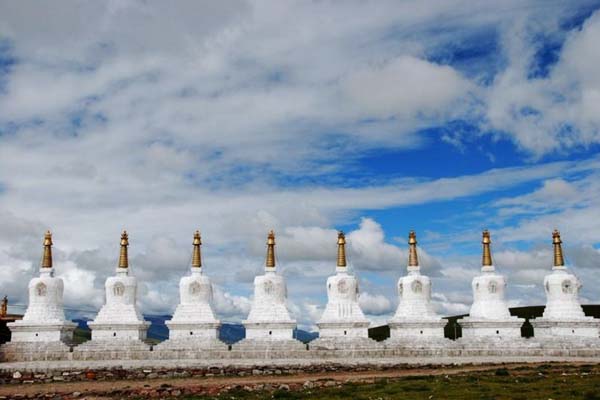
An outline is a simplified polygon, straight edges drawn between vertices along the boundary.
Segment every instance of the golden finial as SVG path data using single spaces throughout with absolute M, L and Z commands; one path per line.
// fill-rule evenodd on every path
M 43 243 L 44 249 L 41 267 L 44 268 L 52 268 L 53 261 L 52 258 L 52 236 L 50 231 L 48 230 L 45 234 L 44 241 Z
M 267 246 L 267 248 L 266 267 L 271 268 L 275 268 L 276 263 L 275 262 L 275 249 L 274 251 L 275 243 L 275 235 L 273 230 L 271 230 L 268 235 Z
M 484 230 L 482 234 L 483 253 L 482 258 L 482 265 L 485 266 L 491 266 L 493 265 L 490 246 L 491 242 L 490 234 L 488 230 Z
M 345 247 L 346 242 L 345 237 L 345 233 L 344 235 L 343 231 L 339 231 L 338 234 L 338 239 L 337 266 L 340 267 L 346 267 L 347 265 Z
M 120 254 L 118 267 L 121 268 L 128 268 L 128 252 L 127 248 L 129 244 L 128 241 L 128 235 L 126 231 L 124 230 L 121 236 L 120 246 L 121 246 L 120 250 Z
M 6 317 L 8 313 L 8 299 L 6 295 L 5 295 L 2 300 L 2 302 L 0 306 L 0 317 Z
M 555 228 L 552 235 L 553 239 L 554 255 L 554 266 L 564 266 L 564 260 L 562 248 L 562 241 L 560 237 L 560 232 L 556 229 Z
M 409 233 L 409 238 L 408 242 L 409 246 L 409 255 L 408 266 L 419 266 L 417 251 L 417 249 L 416 244 L 417 246 L 416 234 L 412 229 Z
M 199 268 L 202 267 L 201 258 L 201 251 L 200 247 L 202 243 L 201 242 L 200 232 L 198 230 L 194 233 L 193 242 L 192 268 L 193 267 Z

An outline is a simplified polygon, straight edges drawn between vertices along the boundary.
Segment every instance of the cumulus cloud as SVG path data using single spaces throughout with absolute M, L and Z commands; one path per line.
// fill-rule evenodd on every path
M 600 90 L 600 83 L 592 65 L 600 59 L 600 51 L 595 44 L 600 38 L 600 13 L 596 12 L 584 22 L 581 29 L 571 30 L 565 39 L 556 64 L 551 67 L 547 76 L 531 76 L 530 67 L 535 61 L 537 47 L 536 38 L 549 33 L 554 26 L 551 18 L 533 27 L 526 18 L 518 18 L 515 22 L 515 31 L 506 31 L 503 46 L 508 62 L 507 68 L 498 75 L 489 89 L 487 105 L 487 117 L 491 127 L 504 132 L 522 148 L 536 157 L 552 152 L 588 147 L 600 141 L 600 120 L 596 111 Z
M 360 295 L 359 304 L 362 309 L 364 313 L 368 314 L 377 315 L 387 314 L 393 311 L 392 302 L 386 297 L 380 294 L 373 295 L 365 292 Z

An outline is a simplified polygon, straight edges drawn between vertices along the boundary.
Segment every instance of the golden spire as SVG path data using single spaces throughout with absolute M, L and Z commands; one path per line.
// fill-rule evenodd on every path
M 52 258 L 52 239 L 51 232 L 48 230 L 45 235 L 43 244 L 44 248 L 43 256 L 42 261 L 41 267 L 44 268 L 52 268 L 52 263 L 53 265 Z
M 409 246 L 409 255 L 408 266 L 419 266 L 419 264 L 416 244 L 417 246 L 416 234 L 415 232 L 411 230 L 409 234 L 409 238 L 408 242 Z
M 493 265 L 490 246 L 491 242 L 490 234 L 488 230 L 484 230 L 482 234 L 483 253 L 482 258 L 482 266 L 491 266 Z
M 194 233 L 193 242 L 192 268 L 193 267 L 198 268 L 202 268 L 201 255 L 201 251 L 200 247 L 202 243 L 201 242 L 200 232 L 198 230 Z
M 347 265 L 345 247 L 346 242 L 345 237 L 345 233 L 344 235 L 343 231 L 339 231 L 338 234 L 338 239 L 337 266 L 340 267 L 346 267 Z
M 562 249 L 562 241 L 560 237 L 560 233 L 559 231 L 555 229 L 552 235 L 553 239 L 554 255 L 554 266 L 556 267 L 560 266 L 564 266 L 564 259 Z
M 276 263 L 275 260 L 275 236 L 273 230 L 271 230 L 268 235 L 267 246 L 266 268 L 275 268 Z
M 128 268 L 128 252 L 127 248 L 129 244 L 128 241 L 128 235 L 126 231 L 124 230 L 121 236 L 120 246 L 121 246 L 120 250 L 120 254 L 118 267 L 121 268 Z

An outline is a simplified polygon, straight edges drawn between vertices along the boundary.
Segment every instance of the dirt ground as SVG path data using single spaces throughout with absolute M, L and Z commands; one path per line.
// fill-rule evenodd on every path
M 30 398 L 45 395 L 61 396 L 67 398 L 79 397 L 89 399 L 95 399 L 112 398 L 111 392 L 122 390 L 130 392 L 139 390 L 149 392 L 168 386 L 172 390 L 182 390 L 182 392 L 206 392 L 207 389 L 215 394 L 228 387 L 263 384 L 280 385 L 285 384 L 289 385 L 320 381 L 349 382 L 370 382 L 380 378 L 395 378 L 411 376 L 428 376 L 451 375 L 471 372 L 495 370 L 499 368 L 514 369 L 523 367 L 534 368 L 539 364 L 515 364 L 495 365 L 459 366 L 432 367 L 417 369 L 398 369 L 379 371 L 314 373 L 287 375 L 265 375 L 240 377 L 236 376 L 183 378 L 131 380 L 70 382 L 62 382 L 42 384 L 21 384 L 17 385 L 9 384 L 0 386 L 0 397 L 11 398 Z M 578 365 L 574 363 L 569 365 Z

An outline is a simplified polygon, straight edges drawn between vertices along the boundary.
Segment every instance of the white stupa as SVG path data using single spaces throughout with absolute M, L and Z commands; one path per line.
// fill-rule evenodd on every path
M 544 280 L 544 287 L 547 298 L 547 303 L 542 317 L 531 320 L 531 324 L 534 328 L 534 336 L 541 339 L 554 338 L 560 339 L 569 338 L 599 338 L 600 330 L 600 320 L 585 315 L 579 301 L 579 291 L 582 285 L 577 277 L 569 272 L 565 265 L 562 248 L 562 243 L 559 231 L 553 230 L 554 264 L 552 273 L 546 276 Z
M 121 340 L 132 341 L 142 341 L 146 339 L 146 334 L 150 323 L 145 321 L 137 306 L 137 281 L 135 277 L 130 275 L 128 261 L 128 236 L 126 230 L 121 235 L 119 264 L 116 270 L 116 276 L 108 277 L 105 284 L 106 301 L 93 322 L 89 322 L 88 325 L 92 331 L 92 341 L 117 341 Z
M 338 232 L 338 245 L 336 274 L 327 278 L 327 287 L 328 303 L 317 325 L 319 329 L 319 338 L 310 343 L 311 348 L 340 342 L 340 345 L 347 346 L 353 343 L 372 342 L 368 337 L 368 329 L 370 322 L 365 316 L 358 303 L 359 287 L 356 277 L 348 273 L 345 248 L 346 240 L 343 232 Z
M 444 326 L 448 323 L 436 314 L 431 303 L 431 282 L 429 277 L 421 275 L 417 252 L 417 243 L 415 231 L 410 231 L 409 236 L 409 247 L 408 274 L 398 279 L 399 304 L 395 314 L 389 321 L 390 335 L 388 342 L 422 340 L 426 341 L 437 340 L 444 340 Z
M 22 319 L 7 324 L 11 332 L 11 343 L 30 342 L 43 342 L 45 347 L 48 342 L 71 342 L 76 324 L 66 320 L 63 308 L 63 295 L 64 287 L 63 280 L 54 276 L 54 272 L 52 256 L 52 238 L 49 230 L 45 235 L 43 246 L 44 250 L 40 271 L 40 276 L 32 279 L 28 284 L 29 298 L 29 305 Z
M 246 332 L 246 339 L 271 340 L 293 340 L 293 332 L 296 327 L 296 321 L 291 318 L 286 302 L 287 300 L 287 290 L 284 278 L 276 272 L 275 255 L 275 239 L 274 232 L 272 231 L 268 234 L 267 247 L 267 255 L 266 259 L 265 274 L 254 278 L 254 297 L 248 317 L 243 322 Z
M 203 274 L 201 255 L 201 239 L 199 231 L 196 231 L 193 238 L 193 249 L 191 267 L 191 275 L 181 278 L 179 286 L 180 292 L 180 302 L 175 311 L 171 320 L 166 321 L 169 331 L 169 339 L 157 346 L 155 350 L 179 348 L 185 349 L 196 348 L 210 348 L 219 347 L 226 348 L 225 344 L 218 339 L 219 333 L 220 321 L 216 319 L 212 304 L 213 296 L 213 288 L 209 278 Z
M 462 337 L 468 340 L 480 338 L 494 338 L 512 340 L 521 339 L 521 327 L 526 320 L 511 315 L 505 299 L 505 293 L 507 282 L 504 276 L 496 273 L 492 260 L 490 245 L 491 241 L 489 232 L 484 229 L 482 242 L 483 248 L 481 275 L 475 277 L 472 282 L 473 298 L 474 300 L 468 317 L 459 320 L 462 330 Z

